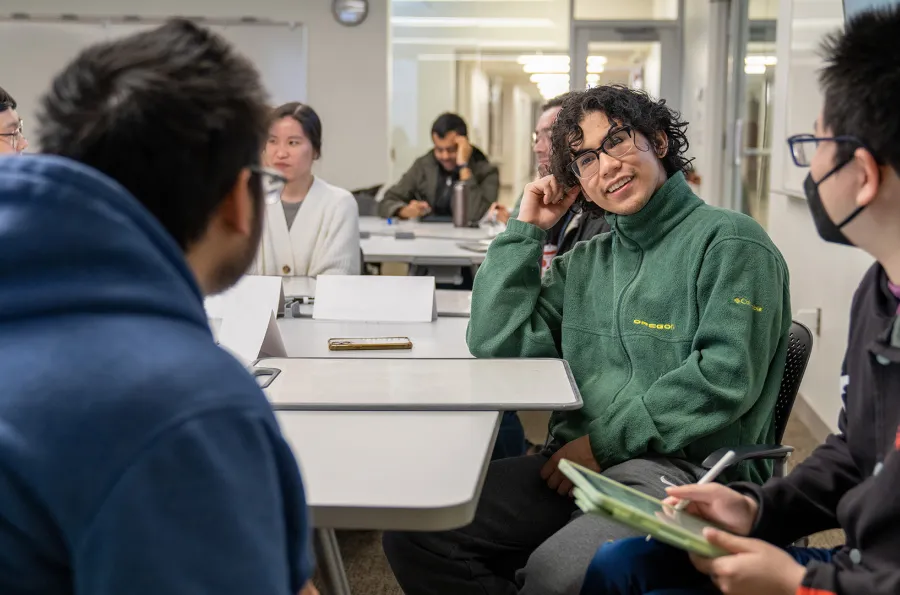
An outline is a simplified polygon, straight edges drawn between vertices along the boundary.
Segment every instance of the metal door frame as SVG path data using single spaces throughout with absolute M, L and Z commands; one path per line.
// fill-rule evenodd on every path
M 679 109 L 682 98 L 682 59 L 683 51 L 680 20 L 591 21 L 573 19 L 571 23 L 570 40 L 570 90 L 582 90 L 587 73 L 587 65 L 588 47 L 591 42 L 659 42 L 661 51 L 660 96 L 672 107 Z

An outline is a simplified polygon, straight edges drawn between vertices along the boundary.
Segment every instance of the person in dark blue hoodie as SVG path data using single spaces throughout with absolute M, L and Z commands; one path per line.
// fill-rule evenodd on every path
M 242 365 L 214 344 L 203 307 L 203 296 L 224 290 L 237 281 L 254 259 L 262 226 L 263 184 L 271 175 L 258 167 L 266 125 L 266 102 L 256 70 L 217 35 L 181 19 L 150 31 L 94 46 L 79 54 L 55 79 L 42 104 L 37 139 L 45 155 L 0 160 L 0 496 L 0 594 L 142 595 L 215 594 L 293 595 L 314 592 L 304 492 L 297 465 L 263 393 Z

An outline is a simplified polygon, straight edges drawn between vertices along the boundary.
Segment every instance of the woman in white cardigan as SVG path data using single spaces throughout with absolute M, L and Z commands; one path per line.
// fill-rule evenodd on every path
M 348 191 L 331 185 L 312 174 L 312 164 L 321 154 L 322 125 L 318 116 L 309 106 L 299 103 L 289 103 L 274 109 L 264 156 L 266 165 L 279 171 L 288 180 L 279 197 L 267 196 L 265 225 L 254 271 L 261 275 L 304 276 L 315 277 L 321 274 L 359 274 L 361 266 L 358 208 L 356 201 Z

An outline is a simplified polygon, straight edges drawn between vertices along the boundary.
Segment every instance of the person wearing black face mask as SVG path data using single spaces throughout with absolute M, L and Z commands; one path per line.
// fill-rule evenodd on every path
M 786 476 L 761 486 L 743 483 L 691 485 L 667 489 L 670 505 L 683 498 L 691 501 L 687 509 L 729 531 L 705 530 L 708 541 L 732 554 L 713 559 L 702 558 L 641 537 L 603 545 L 596 553 L 581 593 L 596 595 L 677 593 L 696 595 L 727 593 L 731 595 L 834 595 L 839 594 L 894 595 L 900 592 L 900 531 L 900 499 L 896 498 L 900 477 L 900 315 L 900 142 L 896 136 L 900 126 L 900 46 L 895 42 L 900 26 L 900 6 L 864 13 L 850 21 L 845 33 L 829 36 L 824 45 L 826 64 L 820 75 L 825 101 L 814 135 L 797 135 L 788 140 L 795 164 L 811 168 L 804 185 L 810 211 L 819 235 L 827 242 L 860 247 L 877 260 L 860 283 L 852 303 L 848 346 L 842 371 L 843 405 L 837 424 L 839 430 Z M 781 547 L 813 533 L 834 528 L 844 529 L 847 544 L 835 549 Z
M 801 134 L 793 136 L 788 139 L 794 163 L 800 167 L 810 167 L 810 156 L 815 154 L 819 144 L 827 142 L 837 144 L 839 157 L 837 163 L 816 182 L 811 171 L 804 180 L 804 191 L 812 217 L 820 237 L 827 242 L 853 246 L 853 242 L 843 233 L 842 229 L 860 215 L 867 205 L 861 203 L 838 223 L 833 222 L 824 206 L 818 189 L 826 180 L 852 162 L 855 157 L 855 150 L 860 149 L 867 150 L 862 141 L 852 136 L 818 136 Z M 869 157 L 874 157 L 869 150 Z M 816 127 L 821 126 L 817 120 Z

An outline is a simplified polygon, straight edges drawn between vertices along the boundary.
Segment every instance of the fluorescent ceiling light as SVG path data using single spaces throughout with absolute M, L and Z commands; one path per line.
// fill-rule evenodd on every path
M 559 54 L 533 54 L 529 55 L 524 55 L 518 56 L 517 61 L 520 64 L 524 65 L 532 62 L 546 60 L 550 60 L 562 62 L 568 64 L 570 60 L 569 55 Z
M 744 68 L 745 74 L 766 74 L 766 66 L 763 64 L 746 64 Z
M 554 26 L 554 21 L 544 18 L 518 18 L 496 17 L 429 17 L 398 16 L 390 18 L 392 26 L 409 27 L 485 28 L 549 28 Z
M 537 83 L 538 91 L 546 101 L 569 91 L 569 80 L 568 76 L 564 76 L 561 78 L 548 80 Z
M 569 74 L 543 73 L 536 73 L 531 75 L 529 80 L 534 83 L 549 82 L 553 82 L 564 81 L 568 82 L 569 78 Z
M 488 40 L 472 38 L 446 38 L 424 37 L 394 37 L 391 44 L 398 45 L 451 46 L 466 48 L 508 48 L 521 50 L 526 45 L 530 48 L 556 48 L 555 42 L 547 40 L 530 41 L 526 42 L 519 40 Z
M 511 55 L 499 54 L 467 53 L 463 54 L 455 53 L 437 53 L 435 54 L 420 54 L 416 56 L 418 61 L 426 62 L 465 61 L 492 62 L 517 63 L 517 58 Z
M 523 69 L 526 73 L 552 73 L 565 74 L 569 72 L 569 57 L 564 55 L 529 55 L 521 56 L 517 59 L 518 63 L 522 65 Z
M 489 2 L 506 3 L 516 2 L 517 3 L 523 2 L 536 3 L 540 2 L 543 3 L 547 3 L 556 0 L 427 0 L 428 3 L 441 2 L 443 3 L 448 2 L 474 2 L 485 3 Z M 391 3 L 422 3 L 424 0 L 391 0 Z
M 745 57 L 745 64 L 752 64 L 757 65 L 761 64 L 767 66 L 773 66 L 777 64 L 777 57 L 768 55 L 749 55 Z

